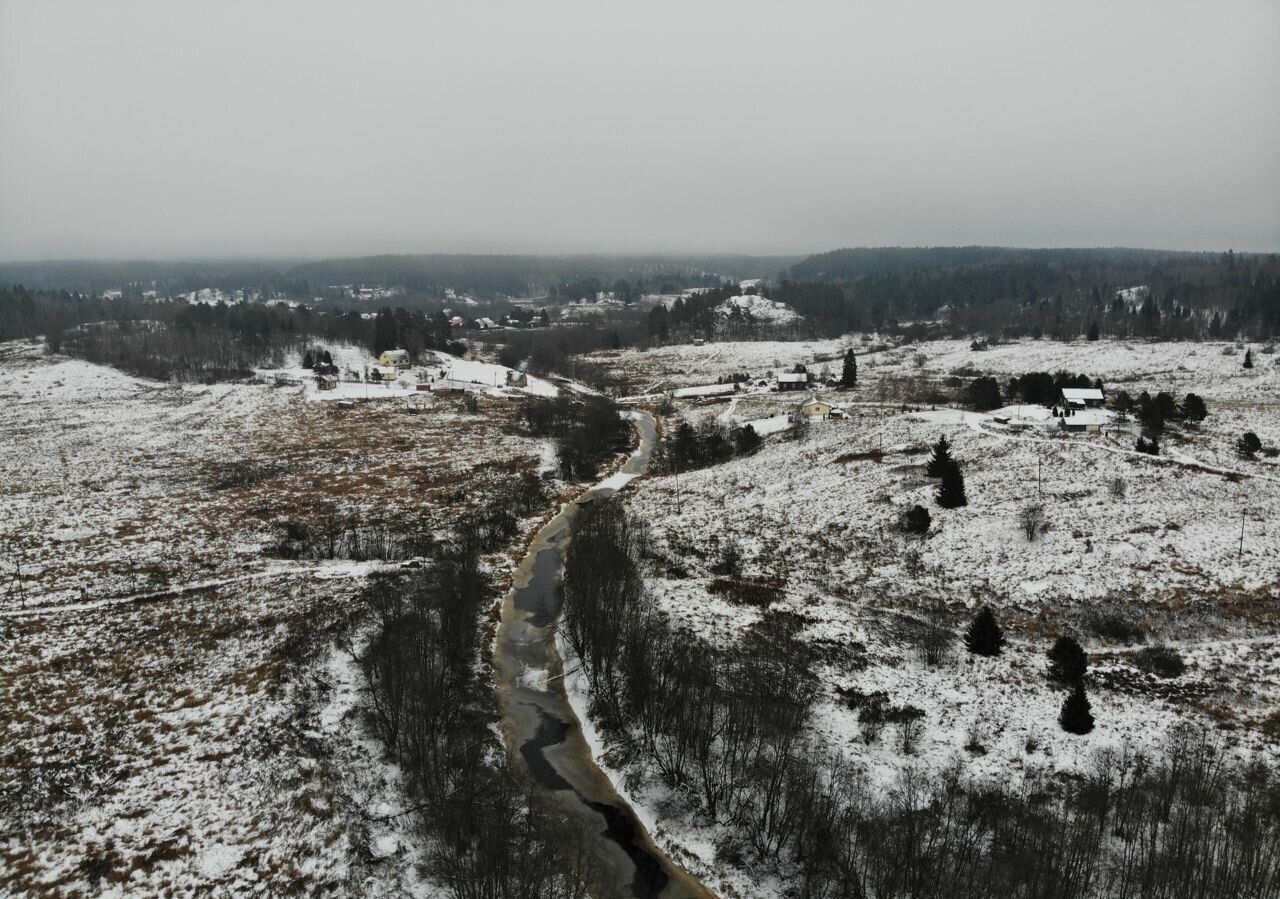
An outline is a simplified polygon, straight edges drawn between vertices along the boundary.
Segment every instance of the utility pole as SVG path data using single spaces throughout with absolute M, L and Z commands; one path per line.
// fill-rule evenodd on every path
M 1042 499 L 1042 480 L 1041 476 L 1042 464 L 1042 457 L 1038 455 L 1037 462 L 1037 493 L 1038 499 Z
M 1241 532 L 1238 556 L 1238 560 L 1242 558 L 1245 529 L 1246 515 L 1247 507 L 1242 508 Z

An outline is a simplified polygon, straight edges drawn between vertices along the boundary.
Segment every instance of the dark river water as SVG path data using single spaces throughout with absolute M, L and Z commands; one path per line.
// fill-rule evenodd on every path
M 557 585 L 566 547 L 580 506 L 571 502 L 537 534 L 516 574 L 513 589 L 505 601 L 496 646 L 497 689 L 505 738 L 513 756 L 526 766 L 536 783 L 585 831 L 594 835 L 588 886 L 599 899 L 675 899 L 681 897 L 709 899 L 715 895 L 677 867 L 655 846 L 639 820 L 594 761 L 563 687 L 563 667 L 552 634 L 559 612 Z M 638 412 L 639 448 L 619 474 L 634 475 L 644 473 L 656 439 L 653 418 Z M 606 498 L 626 480 L 616 475 L 593 487 L 581 500 Z

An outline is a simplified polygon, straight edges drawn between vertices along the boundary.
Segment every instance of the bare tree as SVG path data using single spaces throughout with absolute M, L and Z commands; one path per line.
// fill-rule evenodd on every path
M 1019 517 L 1020 525 L 1028 541 L 1033 542 L 1044 525 L 1044 507 L 1036 503 L 1022 508 Z

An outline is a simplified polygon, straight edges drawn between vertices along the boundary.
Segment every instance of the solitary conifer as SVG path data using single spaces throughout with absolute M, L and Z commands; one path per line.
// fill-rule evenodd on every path
M 933 448 L 933 454 L 927 466 L 927 474 L 931 477 L 941 477 L 948 466 L 953 460 L 949 451 L 950 445 L 943 434 Z
M 1086 693 L 1082 684 L 1076 684 L 1064 701 L 1059 716 L 1059 722 L 1064 731 L 1079 735 L 1089 734 L 1094 728 L 1094 720 Z
M 964 480 L 958 463 L 951 459 L 943 472 L 941 482 L 937 492 L 937 501 L 943 508 L 955 508 L 967 505 Z
M 1081 684 L 1087 669 L 1088 661 L 1087 655 L 1076 640 L 1069 636 L 1058 637 L 1048 654 L 1050 661 L 1048 675 L 1051 680 L 1064 685 Z
M 1243 367 L 1246 369 L 1250 369 L 1254 367 L 1253 359 L 1251 349 L 1246 350 L 1246 354 L 1243 363 Z
M 1005 638 L 991 610 L 984 605 L 979 611 L 965 632 L 964 641 L 966 648 L 973 654 L 991 657 L 999 655 L 1005 642 Z
M 857 364 L 855 355 L 853 349 L 849 348 L 846 352 L 843 362 L 841 381 L 841 385 L 846 388 L 851 388 L 856 386 L 857 376 Z

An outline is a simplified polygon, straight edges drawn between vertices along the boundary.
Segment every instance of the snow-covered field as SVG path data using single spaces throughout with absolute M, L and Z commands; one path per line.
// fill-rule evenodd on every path
M 1032 773 L 1081 773 L 1101 748 L 1160 746 L 1180 721 L 1219 730 L 1236 754 L 1280 765 L 1280 459 L 1240 459 L 1234 445 L 1243 430 L 1256 431 L 1265 446 L 1280 446 L 1280 369 L 1255 347 L 1255 369 L 1241 369 L 1242 351 L 1224 355 L 1225 344 L 1020 343 L 977 352 L 959 340 L 864 352 L 860 339 L 806 344 L 715 344 L 619 354 L 609 361 L 623 370 L 635 363 L 635 382 L 697 380 L 741 369 L 749 373 L 854 349 L 860 356 L 858 389 L 827 392 L 851 417 L 809 424 L 798 441 L 774 435 L 757 454 L 698 471 L 641 479 L 629 489 L 627 506 L 650 523 L 662 561 L 653 564 L 648 585 L 675 623 L 720 645 L 731 644 L 766 613 L 759 607 L 732 604 L 707 589 L 729 541 L 740 547 L 745 576 L 768 576 L 782 584 L 782 597 L 768 608 L 801 616 L 824 689 L 810 731 L 823 747 L 841 752 L 886 787 L 908 768 L 938 771 L 958 759 L 974 782 L 1013 783 Z M 1210 413 L 1200 427 L 1169 426 L 1158 458 L 1133 452 L 1134 426 L 1118 426 L 1106 435 L 1063 434 L 1032 409 L 1000 411 L 1025 417 L 1026 430 L 1012 430 L 994 417 L 917 401 L 928 390 L 954 390 L 974 377 L 1062 369 L 1102 378 L 1109 391 L 1199 393 Z M 1046 683 L 1046 651 L 1060 634 L 1076 635 L 1092 658 L 1090 697 L 1098 728 L 1084 737 L 1065 734 L 1056 723 L 1063 693 Z M 971 657 L 957 641 L 946 663 L 930 668 L 919 656 L 910 632 L 925 619 L 959 632 L 984 603 L 994 609 L 1011 643 L 998 659 Z M 681 845 L 712 870 L 708 834 L 643 771 L 624 771 L 675 854 Z M 923 710 L 923 731 L 911 752 L 903 752 L 893 725 L 873 742 L 843 694 L 886 692 L 891 702 Z M 775 421 L 801 397 L 774 394 L 684 406 L 679 413 L 697 420 Z M 924 468 L 930 444 L 945 433 L 963 466 L 969 505 L 940 509 Z M 1134 667 L 1137 644 L 1119 643 L 1108 617 L 1136 628 L 1147 644 L 1168 643 L 1184 657 L 1188 671 L 1177 679 L 1159 679 Z M 905 536 L 895 528 L 900 513 L 916 503 L 930 509 L 933 524 L 926 538 Z M 1029 542 L 1018 517 L 1028 505 L 1043 506 L 1045 527 Z M 735 877 L 734 890 L 764 897 L 770 890 Z
M 465 414 L 459 400 L 440 399 L 427 414 L 410 415 L 396 402 L 361 403 L 350 409 L 306 401 L 303 388 L 254 385 L 176 386 L 147 381 L 18 343 L 0 348 L 0 653 L 0 895 L 239 896 L 329 893 L 336 895 L 434 895 L 417 866 L 421 855 L 394 769 L 364 733 L 363 677 L 350 651 L 350 624 L 364 573 L 382 563 L 278 559 L 265 554 L 285 524 L 326 508 L 440 534 L 485 497 L 492 485 L 522 468 L 542 469 L 548 457 L 547 442 L 511 434 L 512 403 L 484 398 L 479 414 Z M 501 578 L 506 562 L 492 559 Z

